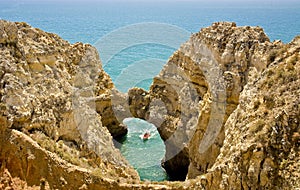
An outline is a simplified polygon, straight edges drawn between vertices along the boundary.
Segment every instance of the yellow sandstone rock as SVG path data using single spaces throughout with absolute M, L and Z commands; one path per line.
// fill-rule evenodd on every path
M 260 27 L 239 27 L 234 23 L 223 22 L 215 23 L 195 34 L 172 55 L 159 75 L 155 78 L 149 92 L 136 88 L 130 89 L 126 95 L 116 90 L 109 76 L 103 71 L 97 50 L 90 45 L 81 43 L 71 44 L 55 35 L 33 28 L 25 23 L 16 23 L 0 20 L 0 189 L 10 188 L 19 189 L 187 189 L 300 189 L 300 182 L 300 105 L 300 37 L 296 37 L 290 44 L 284 44 L 279 41 L 271 42 Z M 166 153 L 163 165 L 172 178 L 183 180 L 175 182 L 142 182 L 138 180 L 138 175 L 113 145 L 113 138 L 126 134 L 127 130 L 119 121 L 131 115 L 150 121 L 155 124 L 166 146 Z

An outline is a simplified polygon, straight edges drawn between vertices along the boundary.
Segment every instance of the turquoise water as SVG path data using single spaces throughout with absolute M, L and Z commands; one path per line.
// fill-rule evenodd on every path
M 127 92 L 129 88 L 136 87 L 140 87 L 148 90 L 152 82 L 153 77 L 159 73 L 166 61 L 173 53 L 176 49 L 170 47 L 164 46 L 157 44 L 143 44 L 141 45 L 133 46 L 122 51 L 115 56 L 111 59 L 104 65 L 104 69 L 111 77 L 114 82 L 116 87 L 122 92 Z M 142 76 L 137 75 L 141 72 Z M 142 71 L 146 71 L 144 70 L 147 69 L 146 73 Z
M 263 1 L 254 1 L 251 3 L 236 3 L 218 2 L 220 3 L 209 3 L 204 1 L 176 2 L 142 2 L 144 3 L 122 1 L 118 2 L 92 2 L 88 3 L 80 2 L 58 2 L 60 3 L 42 1 L 33 3 L 28 0 L 0 0 L 0 19 L 4 19 L 14 21 L 23 21 L 27 22 L 33 26 L 40 28 L 46 31 L 56 33 L 65 39 L 73 43 L 80 41 L 86 43 L 94 44 L 98 41 L 112 32 L 122 27 L 137 23 L 146 22 L 151 22 L 166 23 L 177 26 L 185 30 L 190 34 L 198 31 L 203 27 L 209 26 L 212 22 L 221 21 L 233 21 L 240 25 L 246 25 L 259 26 L 263 27 L 271 40 L 280 39 L 286 42 L 291 41 L 295 36 L 300 34 L 300 3 L 296 1 L 277 1 L 273 0 Z M 157 75 L 167 60 L 179 46 L 168 46 L 157 43 L 146 43 L 133 45 L 119 52 L 110 59 L 103 62 L 103 67 L 113 80 L 120 91 L 125 92 L 131 87 L 136 86 L 148 89 L 152 82 L 152 78 Z M 129 128 L 129 132 L 120 149 L 123 154 L 128 160 L 138 171 L 142 179 L 154 180 L 158 181 L 167 179 L 165 172 L 159 165 L 164 153 L 164 145 L 159 136 L 154 126 L 146 123 L 142 120 L 130 119 L 125 121 Z M 153 135 L 149 140 L 144 142 L 138 137 L 146 130 L 150 130 Z M 108 44 L 99 49 L 101 59 L 106 49 L 113 49 L 115 44 Z M 188 39 L 183 37 L 180 41 L 182 43 Z
M 158 132 L 155 126 L 145 121 L 138 119 L 132 118 L 124 119 L 124 123 L 128 126 L 128 133 L 125 141 L 121 144 L 119 148 L 121 152 L 125 157 L 139 173 L 141 180 L 162 181 L 167 179 L 167 175 L 163 168 L 160 165 L 163 157 L 165 153 L 165 149 L 163 141 L 162 141 Z M 148 131 L 151 135 L 147 141 L 142 139 L 143 134 Z
M 53 3 L 45 1 L 31 3 L 30 0 L 0 0 L 0 19 L 5 19 L 13 21 L 24 21 L 34 26 L 50 32 L 56 33 L 65 39 L 73 43 L 78 41 L 93 44 L 103 36 L 121 27 L 131 24 L 143 22 L 159 22 L 172 24 L 183 28 L 191 32 L 197 32 L 203 27 L 211 25 L 212 22 L 221 21 L 234 21 L 239 25 L 246 25 L 259 26 L 263 27 L 266 33 L 270 36 L 271 40 L 280 39 L 287 43 L 296 35 L 300 34 L 300 2 L 295 0 L 294 2 L 274 0 L 260 1 L 245 4 L 243 1 L 232 3 L 223 2 L 213 3 L 202 1 L 178 2 L 174 1 L 168 2 L 146 2 L 142 3 L 134 2 L 120 1 L 116 3 L 112 2 L 96 2 L 96 0 L 92 3 L 66 2 Z

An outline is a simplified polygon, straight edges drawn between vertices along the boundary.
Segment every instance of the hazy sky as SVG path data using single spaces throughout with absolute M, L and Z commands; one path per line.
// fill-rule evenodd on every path
M 287 2 L 294 2 L 296 3 L 300 1 L 298 0 L 0 0 L 0 1 L 4 1 L 13 3 L 20 2 L 63 2 L 75 2 L 73 1 L 80 2 L 175 2 L 173 1 L 180 2 L 202 2 L 206 3 L 223 2 L 221 3 L 232 2 L 239 3 L 239 4 L 252 2 L 259 3 L 278 3 L 283 4 Z
M 9 4 L 39 3 L 40 4 L 49 3 L 49 2 L 61 4 L 64 3 L 81 3 L 86 4 L 91 3 L 111 3 L 109 4 L 118 3 L 126 3 L 143 4 L 147 5 L 148 4 L 154 4 L 158 6 L 159 6 L 159 3 L 179 3 L 194 4 L 212 7 L 217 6 L 243 6 L 241 7 L 253 6 L 257 7 L 264 6 L 270 6 L 270 8 L 274 7 L 285 7 L 285 5 L 290 6 L 294 6 L 295 5 L 300 6 L 300 0 L 0 0 L 0 10 L 1 8 L 1 2 L 5 2 Z

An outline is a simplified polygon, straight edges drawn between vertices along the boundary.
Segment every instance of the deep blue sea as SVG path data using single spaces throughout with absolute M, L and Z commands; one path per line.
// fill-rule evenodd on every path
M 214 1 L 172 1 L 166 2 L 141 0 L 133 2 L 124 1 L 91 2 L 87 3 L 78 1 L 60 2 L 39 1 L 33 2 L 26 0 L 0 0 L 0 19 L 26 22 L 33 26 L 49 32 L 55 33 L 71 43 L 80 42 L 93 44 L 98 48 L 103 64 L 103 68 L 109 73 L 119 90 L 125 92 L 131 87 L 136 86 L 148 89 L 154 76 L 158 74 L 164 64 L 181 43 L 185 42 L 190 34 L 198 31 L 203 27 L 208 26 L 217 21 L 233 21 L 240 25 L 261 26 L 272 40 L 280 39 L 287 44 L 295 36 L 300 34 L 300 3 L 296 1 L 288 1 L 270 0 L 262 1 L 254 0 L 253 2 L 232 0 L 231 4 L 225 0 L 218 3 Z M 160 161 L 165 153 L 164 145 L 153 125 L 137 119 L 129 119 L 125 121 L 129 128 L 129 132 L 127 138 L 120 147 L 121 152 L 138 171 L 142 180 L 150 180 L 159 181 L 167 179 L 167 175 L 160 166 Z M 154 136 L 147 141 L 142 141 L 138 136 L 149 129 Z M 118 45 L 118 50 L 114 51 Z

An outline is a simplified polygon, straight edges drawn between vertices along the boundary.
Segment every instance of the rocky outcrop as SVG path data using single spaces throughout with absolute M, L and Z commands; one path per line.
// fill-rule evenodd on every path
M 128 102 L 130 114 L 134 117 L 137 118 L 146 118 L 147 111 L 149 110 L 150 100 L 150 96 L 148 92 L 143 89 L 139 88 L 131 88 L 133 89 L 129 89 L 127 96 L 128 98 L 127 102 Z
M 214 23 L 211 27 L 202 29 L 200 32 L 192 35 L 189 41 L 182 45 L 179 50 L 174 53 L 158 76 L 154 78 L 154 81 L 149 91 L 150 99 L 149 104 L 142 106 L 150 110 L 145 114 L 145 118 L 156 125 L 166 146 L 166 154 L 164 160 L 164 166 L 173 179 L 179 179 L 184 180 L 188 172 L 188 179 L 204 173 L 213 165 L 219 153 L 225 137 L 224 129 L 224 125 L 230 114 L 234 111 L 238 104 L 240 92 L 247 83 L 249 69 L 253 67 L 260 71 L 267 67 L 267 59 L 266 55 L 271 49 L 278 48 L 282 45 L 280 42 L 271 43 L 261 28 L 257 27 L 238 27 L 233 23 L 223 23 Z
M 300 128 L 299 121 L 300 112 L 299 101 L 299 61 L 300 45 L 299 37 L 286 46 L 279 41 L 271 42 L 260 27 L 238 27 L 233 23 L 215 23 L 210 27 L 202 29 L 199 33 L 193 35 L 169 60 L 159 75 L 155 78 L 150 90 L 150 99 L 148 112 L 144 117 L 156 124 L 166 146 L 166 152 L 164 166 L 170 175 L 176 179 L 183 179 L 187 173 L 188 188 L 205 189 L 294 189 L 299 188 L 299 132 Z
M 120 125 L 119 121 L 113 117 L 110 95 L 114 87 L 109 76 L 104 72 L 96 49 L 90 45 L 78 43 L 72 45 L 55 35 L 33 28 L 25 23 L 14 23 L 0 20 L 0 134 L 1 138 L 0 151 L 0 162 L 2 170 L 6 168 L 12 177 L 20 177 L 21 180 L 25 180 L 29 186 L 40 186 L 40 180 L 44 177 L 51 189 L 76 189 L 85 184 L 88 176 L 95 176 L 96 180 L 102 179 L 102 175 L 108 179 L 105 183 L 110 184 L 109 180 L 113 180 L 117 178 L 127 180 L 138 180 L 138 175 L 122 156 L 118 150 L 114 148 L 112 136 L 124 135 L 127 130 L 125 126 Z M 104 183 L 98 182 L 99 186 Z
M 299 145 L 300 141 L 299 135 L 300 129 L 300 90 L 299 86 L 300 82 L 300 38 L 298 37 L 278 51 L 273 51 L 269 56 L 269 60 L 273 62 L 261 74 L 256 68 L 252 68 L 249 72 L 248 82 L 241 94 L 238 107 L 230 116 L 225 125 L 225 139 L 219 155 L 214 164 L 209 170 L 205 177 L 201 177 L 206 184 L 206 189 L 298 189 L 300 185 L 299 181 L 300 175 Z
M 211 57 L 206 58 L 208 61 L 207 66 L 200 66 L 203 70 L 207 73 L 205 77 L 209 86 L 208 90 L 200 104 L 201 106 L 196 130 L 194 136 L 190 139 L 189 148 L 189 153 L 190 163 L 189 167 L 188 178 L 192 178 L 200 174 L 206 173 L 209 168 L 214 164 L 215 160 L 219 154 L 225 138 L 225 130 L 224 125 L 228 118 L 235 109 L 239 103 L 239 97 L 244 87 L 248 82 L 249 78 L 248 74 L 251 69 L 255 68 L 260 72 L 264 70 L 268 64 L 267 60 L 267 56 L 272 49 L 276 49 L 281 47 L 282 43 L 278 42 L 270 43 L 262 28 L 256 27 L 236 27 L 234 23 L 216 23 L 209 27 L 201 30 L 191 41 L 190 46 L 197 48 L 188 48 L 190 52 L 185 54 L 190 55 L 194 61 L 199 60 L 199 56 L 197 56 L 197 52 L 204 54 L 211 53 Z M 201 45 L 208 49 L 201 50 Z M 208 73 L 205 68 L 209 68 Z M 210 61 L 214 64 L 209 64 Z

